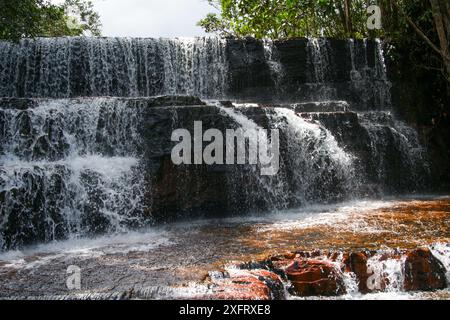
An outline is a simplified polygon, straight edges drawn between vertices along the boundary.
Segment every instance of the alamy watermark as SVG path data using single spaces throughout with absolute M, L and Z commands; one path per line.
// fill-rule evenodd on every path
M 178 142 L 172 150 L 171 155 L 172 162 L 176 165 L 189 165 L 193 164 L 198 165 L 204 164 L 209 165 L 242 165 L 246 164 L 253 165 L 257 165 L 260 170 L 261 175 L 268 176 L 276 175 L 279 170 L 279 133 L 278 129 L 271 129 L 269 134 L 269 130 L 261 129 L 226 129 L 225 134 L 221 131 L 213 128 L 203 132 L 203 125 L 201 121 L 195 121 L 193 135 L 186 129 L 177 129 L 173 131 L 171 138 L 172 142 Z M 204 142 L 209 143 L 204 149 Z
M 370 5 L 367 9 L 367 13 L 370 15 L 367 21 L 367 28 L 370 30 L 378 30 L 382 28 L 381 12 L 381 8 L 377 5 Z
M 66 287 L 67 285 L 68 290 L 80 290 L 81 288 L 81 268 L 75 265 L 71 265 L 67 268 L 66 272 L 68 275 L 66 282 Z
M 209 129 L 203 132 L 203 125 L 201 121 L 195 121 L 193 135 L 186 129 L 177 129 L 173 131 L 171 138 L 171 142 L 179 142 L 172 150 L 171 155 L 172 162 L 176 165 L 189 165 L 193 164 L 198 165 L 242 165 L 247 164 L 259 166 L 261 175 L 269 176 L 278 174 L 279 168 L 279 133 L 278 129 L 271 129 L 269 137 L 268 130 L 262 129 L 227 129 L 225 133 L 217 129 Z M 370 5 L 367 9 L 368 16 L 367 27 L 370 30 L 380 29 L 382 28 L 380 7 L 376 5 Z M 204 142 L 210 143 L 203 149 Z

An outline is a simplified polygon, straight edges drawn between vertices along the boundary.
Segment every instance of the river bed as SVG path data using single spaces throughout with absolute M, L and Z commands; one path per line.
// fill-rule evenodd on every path
M 377 200 L 358 200 L 330 205 L 317 205 L 260 215 L 180 222 L 138 231 L 88 239 L 74 239 L 35 246 L 19 250 L 0 253 L 0 298 L 103 299 L 123 298 L 154 299 L 194 298 L 208 290 L 204 282 L 210 271 L 223 270 L 235 264 L 263 259 L 272 255 L 298 250 L 310 251 L 317 250 L 335 251 L 408 249 L 426 246 L 439 251 L 439 257 L 449 272 L 450 252 L 450 196 L 418 196 Z M 406 293 L 399 290 L 363 295 L 358 293 L 348 294 L 338 298 L 377 299 L 450 299 L 449 290 L 426 293 Z M 81 290 L 69 290 L 66 284 L 68 266 L 78 266 L 81 271 Z

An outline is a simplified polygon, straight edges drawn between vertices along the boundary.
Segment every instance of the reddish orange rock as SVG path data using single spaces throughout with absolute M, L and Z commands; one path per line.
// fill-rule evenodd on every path
M 275 274 L 266 270 L 238 270 L 237 272 L 233 272 L 227 277 L 213 280 L 213 294 L 208 298 L 218 300 L 275 300 L 284 299 L 284 287 L 279 277 Z
M 442 264 L 431 252 L 428 248 L 421 248 L 408 252 L 405 261 L 405 276 L 404 287 L 406 291 L 427 291 L 440 289 L 444 289 L 447 287 L 446 274 L 445 276 L 446 270 Z
M 345 286 L 341 275 L 336 269 L 334 265 L 326 261 L 310 259 L 296 259 L 290 266 L 286 268 L 285 273 L 292 285 L 290 290 L 294 295 L 303 296 L 337 296 L 345 293 Z
M 370 291 L 367 285 L 367 281 L 369 277 L 367 265 L 367 257 L 365 253 L 361 252 L 353 252 L 349 254 L 344 258 L 344 263 L 347 267 L 347 271 L 353 272 L 358 280 L 358 288 L 361 293 L 366 293 Z

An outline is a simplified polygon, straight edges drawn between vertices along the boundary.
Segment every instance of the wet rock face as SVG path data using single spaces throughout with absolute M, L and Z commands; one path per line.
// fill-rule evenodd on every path
M 337 296 L 345 293 L 345 288 L 342 277 L 338 272 L 333 264 L 324 261 L 308 259 L 296 259 L 293 263 L 286 268 L 284 272 L 292 284 L 290 290 L 293 294 L 301 296 Z
M 447 287 L 446 270 L 440 261 L 433 256 L 429 249 L 425 248 L 421 248 L 410 252 L 407 255 L 405 263 L 405 282 L 404 286 L 406 291 L 426 291 L 439 289 L 443 289 Z
M 75 38 L 25 39 L 18 44 L 0 42 L 0 97 L 39 97 L 56 98 L 105 96 L 130 97 L 177 94 L 198 96 L 209 99 L 229 98 L 235 100 L 269 102 L 281 101 L 290 102 L 334 100 L 347 100 L 355 109 L 364 110 L 387 109 L 389 88 L 379 44 L 371 41 L 350 41 L 330 39 L 298 39 L 274 42 L 251 39 L 226 39 L 207 38 L 185 39 L 132 39 L 110 38 L 87 39 Z
M 202 297 L 203 299 L 224 300 L 280 300 L 284 299 L 284 287 L 279 277 L 275 274 L 266 270 L 234 270 L 234 271 L 222 273 L 223 272 L 217 272 L 210 274 L 212 294 Z
M 284 101 L 289 102 L 335 100 L 344 100 L 349 102 L 354 110 L 383 110 L 389 106 L 389 85 L 384 74 L 383 67 L 379 68 L 383 63 L 377 44 L 369 41 L 365 42 L 361 41 L 350 42 L 332 39 L 317 39 L 313 40 L 299 39 L 285 41 L 263 42 L 253 39 L 227 40 L 227 58 L 229 62 L 229 88 L 226 96 L 245 101 L 276 102 Z
M 151 214 L 154 219 L 167 222 L 179 218 L 186 218 L 190 216 L 220 216 L 234 211 L 227 196 L 232 186 L 227 178 L 229 171 L 226 165 L 218 165 L 194 164 L 191 156 L 191 164 L 174 165 L 171 156 L 172 148 L 178 143 L 170 141 L 174 129 L 186 129 L 194 138 L 194 121 L 202 121 L 202 134 L 207 130 L 213 128 L 225 132 L 227 128 L 232 128 L 236 126 L 231 120 L 220 114 L 220 110 L 214 106 L 196 106 L 174 108 L 160 107 L 146 111 L 144 132 L 145 146 L 146 151 L 144 155 L 151 187 L 149 198 L 151 198 Z M 202 145 L 202 153 L 207 144 L 205 141 Z
M 290 208 L 310 203 L 326 203 L 340 201 L 357 194 L 373 195 L 380 191 L 394 192 L 417 191 L 416 186 L 425 186 L 422 179 L 427 173 L 415 165 L 422 163 L 410 150 L 420 150 L 411 128 L 397 125 L 389 114 L 377 117 L 350 112 L 346 103 L 338 102 L 285 105 L 260 104 L 255 106 L 237 107 L 232 104 L 207 105 L 198 98 L 189 96 L 163 96 L 151 98 L 88 98 L 55 100 L 35 99 L 0 99 L 1 154 L 7 164 L 0 168 L 2 186 L 12 185 L 11 190 L 1 190 L 4 246 L 9 248 L 33 243 L 33 239 L 46 242 L 55 239 L 63 239 L 72 232 L 90 235 L 107 232 L 119 227 L 142 227 L 155 222 L 165 222 L 202 216 L 213 217 Z M 177 143 L 170 140 L 174 129 L 186 129 L 193 138 L 195 121 L 202 121 L 202 133 L 209 129 L 217 129 L 223 134 L 228 129 L 279 129 L 280 155 L 279 172 L 274 176 L 262 176 L 259 165 L 198 164 L 176 165 L 171 161 L 171 151 Z M 129 176 L 111 182 L 108 171 L 115 164 L 112 174 L 123 171 L 121 160 L 131 164 Z M 104 215 L 104 211 L 120 210 L 119 221 L 110 221 L 111 215 Z M 77 210 L 76 222 L 65 214 L 71 210 Z M 12 156 L 22 160 L 18 163 L 7 160 Z M 108 194 L 127 195 L 111 199 Z M 95 155 L 90 161 L 86 161 L 86 156 Z M 209 143 L 203 141 L 202 152 Z
M 358 280 L 358 288 L 361 293 L 367 293 L 370 291 L 367 285 L 369 276 L 367 265 L 367 255 L 363 252 L 352 252 L 346 256 L 343 262 L 346 266 L 348 272 L 353 272 Z
M 331 252 L 323 251 L 296 251 L 270 257 L 265 260 L 240 264 L 237 268 L 245 269 L 240 276 L 263 272 L 267 283 L 272 283 L 272 292 L 288 292 L 292 295 L 303 297 L 326 297 L 339 296 L 357 291 L 362 294 L 367 294 L 377 292 L 427 291 L 438 290 L 447 288 L 446 269 L 427 247 L 408 250 Z M 229 280 L 226 287 L 227 298 L 240 297 L 242 293 L 239 286 L 229 285 Z M 260 288 L 254 285 L 254 280 L 242 280 L 251 283 L 253 288 Z M 279 279 L 287 291 L 279 287 Z M 267 282 L 267 278 L 273 281 Z M 348 279 L 353 279 L 350 283 Z

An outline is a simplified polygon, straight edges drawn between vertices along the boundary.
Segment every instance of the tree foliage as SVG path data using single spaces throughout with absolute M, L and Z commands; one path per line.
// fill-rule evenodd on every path
M 379 37 L 408 49 L 412 51 L 424 67 L 441 69 L 446 78 L 450 80 L 450 0 L 300 0 L 208 0 L 210 4 L 214 6 L 219 10 L 221 14 L 210 14 L 198 23 L 208 32 L 214 32 L 222 36 L 243 37 L 249 36 L 257 38 L 283 39 L 301 37 L 365 38 L 370 37 Z M 367 26 L 368 14 L 367 9 L 372 3 L 380 6 L 382 13 L 382 30 L 369 30 Z M 427 58 L 423 61 L 424 53 Z
M 321 36 L 342 38 L 347 37 L 363 37 L 368 35 L 366 24 L 368 16 L 366 12 L 367 6 L 371 1 L 362 0 L 246 0 L 209 0 L 210 4 L 221 10 L 221 14 L 210 14 L 198 23 L 209 32 L 216 32 L 222 35 L 229 35 L 237 37 L 251 36 L 257 38 L 267 38 L 278 39 L 300 37 L 317 37 Z
M 92 2 L 85 0 L 67 0 L 60 5 L 56 5 L 44 0 L 0 0 L 0 39 L 15 41 L 25 37 L 75 36 L 79 36 L 84 34 L 99 35 L 101 26 L 99 16 L 94 10 Z

